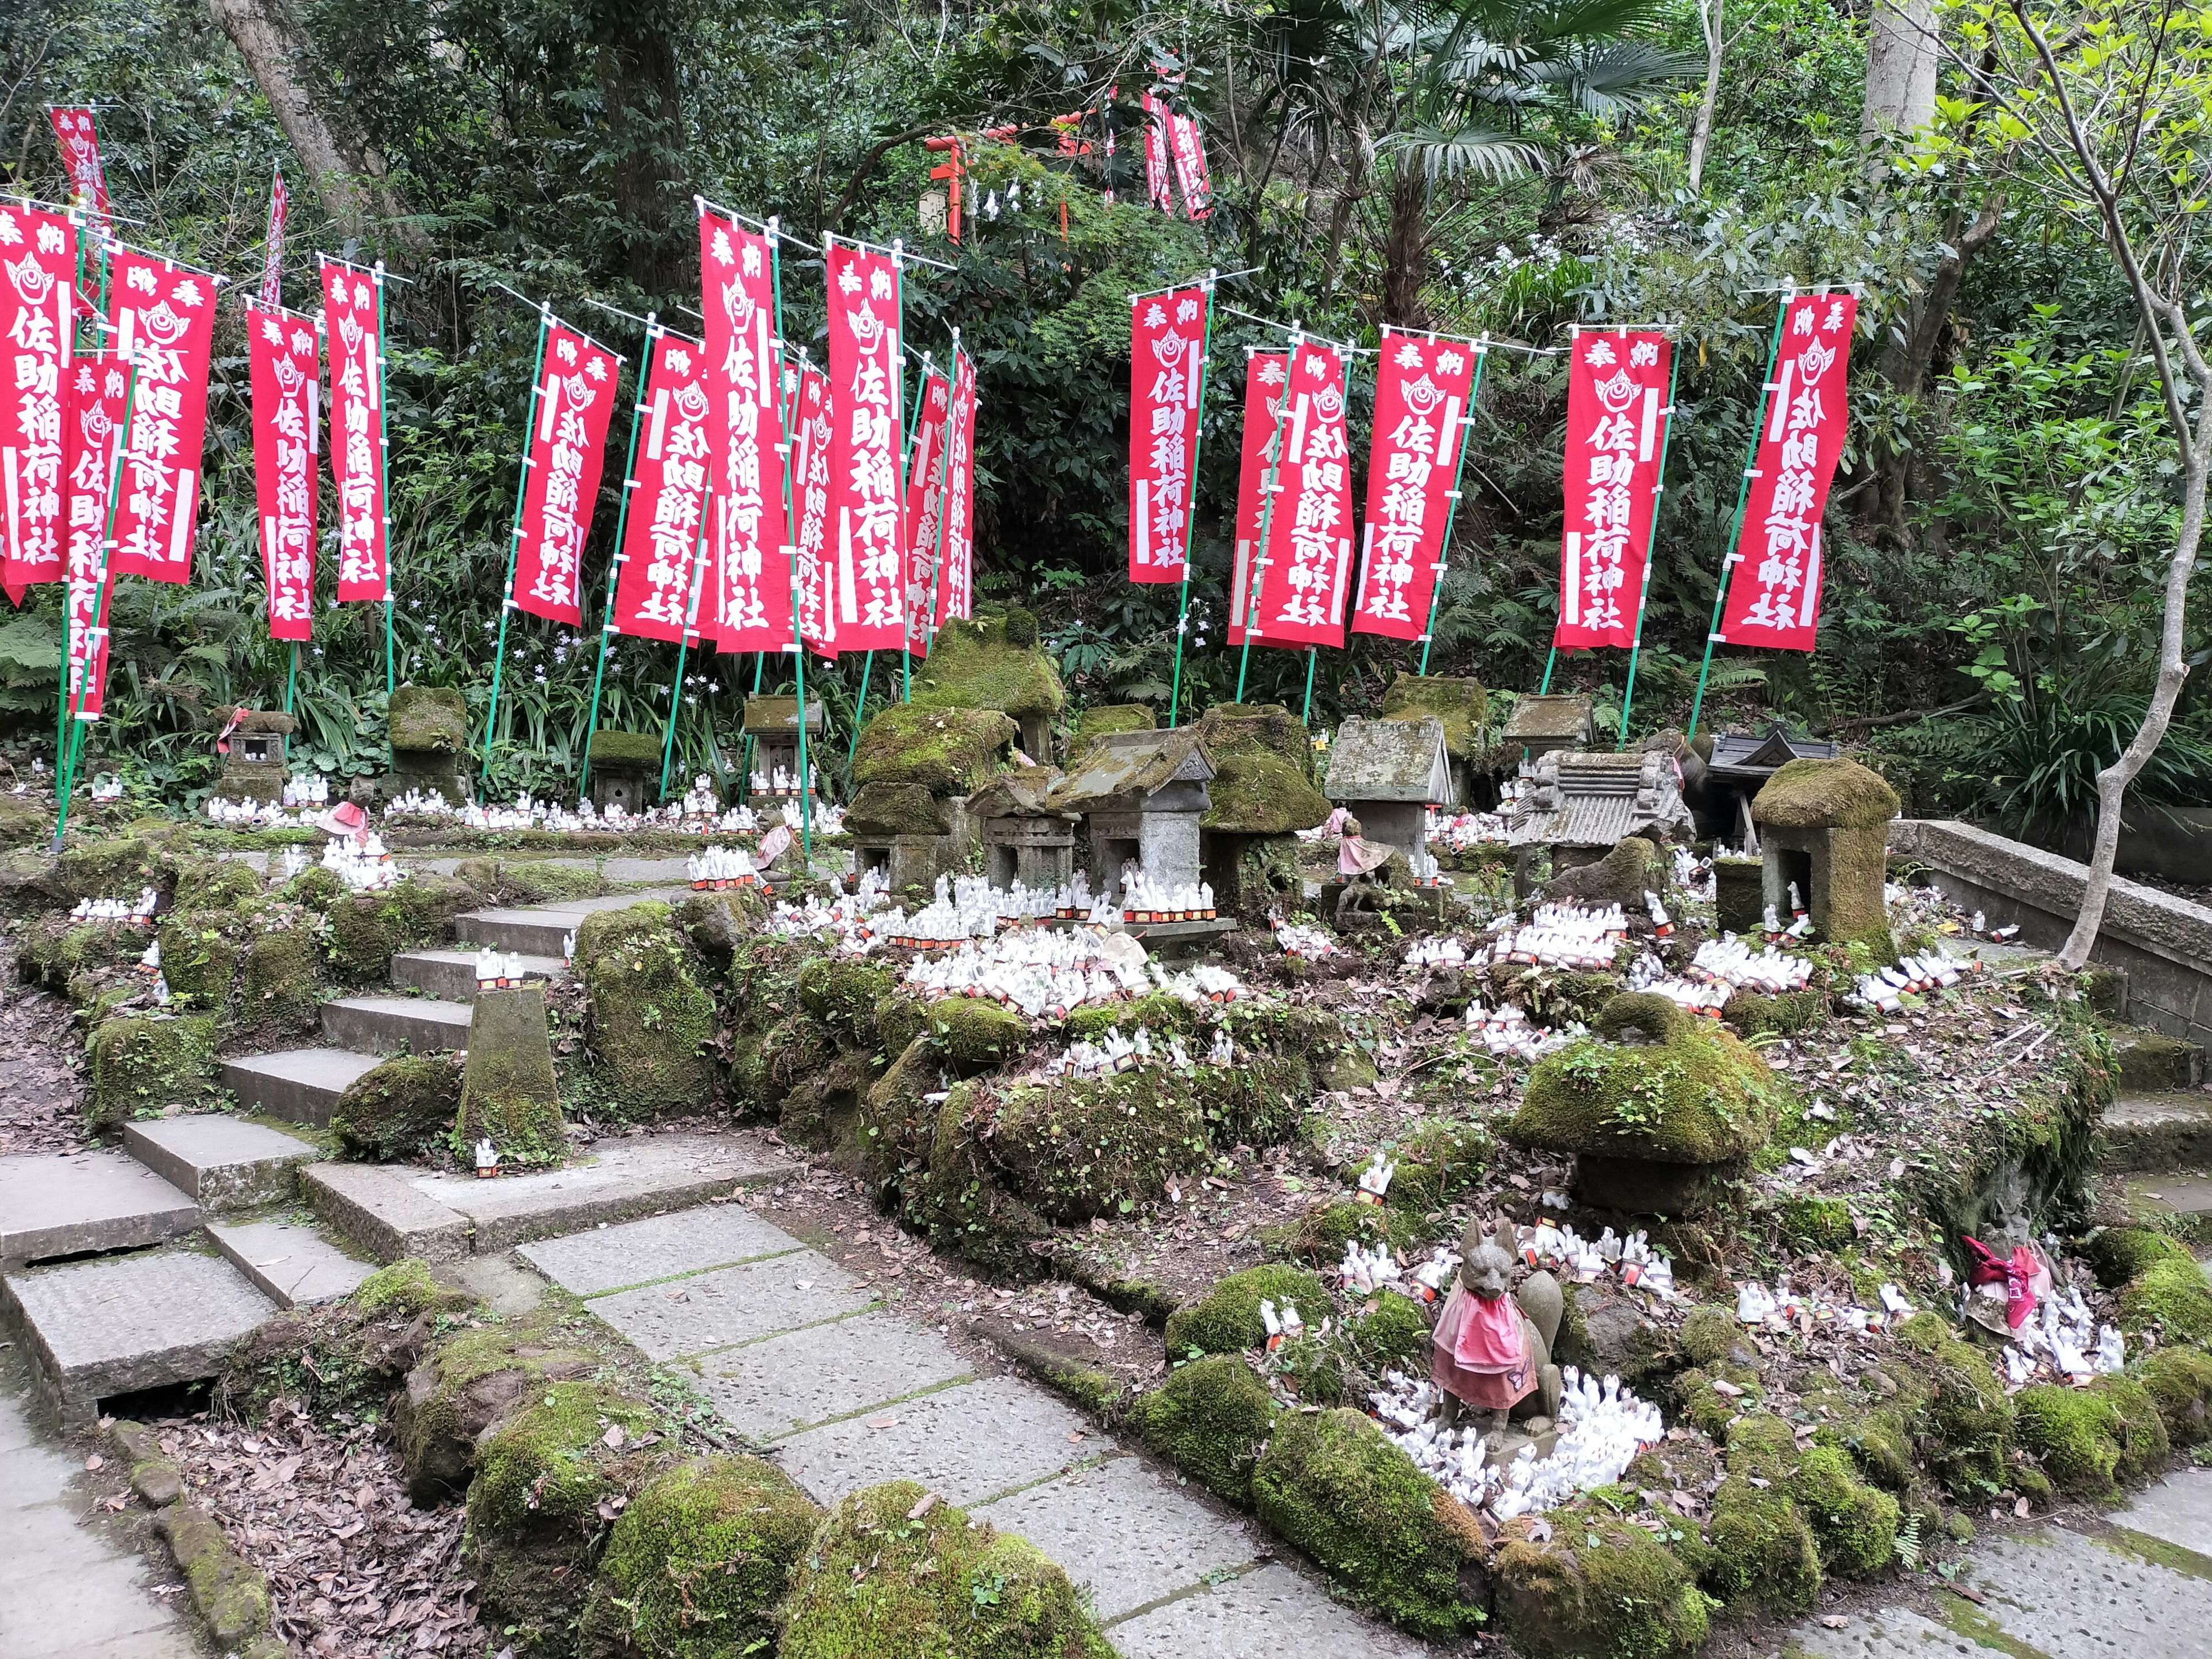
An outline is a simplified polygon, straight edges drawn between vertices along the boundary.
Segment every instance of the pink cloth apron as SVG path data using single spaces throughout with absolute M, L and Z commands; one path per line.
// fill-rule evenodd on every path
M 1431 1380 L 1435 1385 L 1478 1409 L 1507 1410 L 1534 1390 L 1535 1380 L 1533 1356 L 1525 1346 L 1521 1310 L 1510 1295 L 1489 1302 L 1455 1283 L 1432 1338 Z

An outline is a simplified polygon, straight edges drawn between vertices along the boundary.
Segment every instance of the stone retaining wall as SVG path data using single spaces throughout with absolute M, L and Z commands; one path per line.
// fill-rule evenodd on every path
M 1927 867 L 1943 892 L 1967 908 L 1983 911 L 1990 927 L 2019 924 L 2018 942 L 2055 951 L 2063 945 L 2077 913 L 2087 872 L 2085 865 L 1956 821 L 1899 819 L 1888 826 L 1891 858 L 1910 860 Z M 2177 1037 L 2212 1047 L 2212 908 L 2123 878 L 2115 878 L 2093 958 L 2128 973 L 2130 1020 Z

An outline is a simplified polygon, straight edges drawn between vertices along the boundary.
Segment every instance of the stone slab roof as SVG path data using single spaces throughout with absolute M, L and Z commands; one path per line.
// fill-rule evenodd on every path
M 1615 754 L 1556 750 L 1541 757 L 1528 772 L 1532 785 L 1510 823 L 1510 837 L 1513 845 L 1612 847 L 1626 836 L 1655 830 L 1669 836 L 1689 825 L 1692 817 L 1681 797 L 1676 769 L 1671 757 L 1659 752 Z
M 1450 804 L 1454 797 L 1446 732 L 1442 720 L 1433 715 L 1415 719 L 1370 720 L 1348 717 L 1340 726 L 1331 745 L 1323 793 L 1336 803 L 1365 800 Z
M 798 699 L 794 696 L 762 696 L 745 699 L 742 730 L 752 737 L 795 735 L 798 729 Z M 824 705 L 818 700 L 809 700 L 806 710 L 806 729 L 810 738 L 821 733 L 825 728 Z
M 1556 695 L 1553 696 L 1523 696 L 1516 702 L 1500 736 L 1505 744 L 1538 741 L 1589 743 L 1592 734 L 1593 702 L 1587 695 Z
M 1103 737 L 1089 744 L 1049 793 L 1048 805 L 1054 811 L 1077 813 L 1139 807 L 1151 796 L 1175 782 L 1207 783 L 1217 773 L 1194 728 L 1182 728 L 1165 732 L 1129 732 Z

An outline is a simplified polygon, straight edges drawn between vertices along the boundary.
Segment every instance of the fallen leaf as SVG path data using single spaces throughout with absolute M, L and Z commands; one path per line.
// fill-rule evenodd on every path
M 2025 1496 L 2016 1499 L 2014 1508 L 2014 1514 L 2020 1518 L 2027 1518 L 2030 1513 L 2029 1501 Z
M 610 1450 L 619 1450 L 624 1443 L 626 1434 L 622 1425 L 617 1424 L 610 1427 L 602 1437 L 603 1443 Z
M 1079 1430 L 1070 1431 L 1066 1436 L 1067 1441 L 1071 1443 L 1078 1443 L 1087 1438 L 1085 1431 Z
M 1741 1397 L 1745 1390 L 1724 1379 L 1712 1379 L 1710 1384 L 1714 1391 L 1730 1398 Z
M 97 1472 L 104 1467 L 105 1461 L 102 1456 L 95 1453 L 88 1457 L 84 1467 L 88 1472 Z
M 1981 1594 L 1966 1585 L 1954 1583 L 1950 1587 L 1953 1592 L 1978 1606 L 1985 1605 L 1985 1599 Z
M 1831 1630 L 1840 1631 L 1848 1627 L 1849 1620 L 1843 1615 L 1832 1614 L 1821 1616 L 1820 1622 L 1825 1627 Z
M 908 1521 L 920 1521 L 935 1506 L 939 1500 L 938 1495 L 933 1492 L 927 1492 L 913 1506 L 906 1515 Z

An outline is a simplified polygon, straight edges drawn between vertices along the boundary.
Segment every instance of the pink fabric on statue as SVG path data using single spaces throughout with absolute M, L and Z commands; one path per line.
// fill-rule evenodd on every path
M 1469 1293 L 1465 1317 L 1462 1321 L 1454 1346 L 1454 1358 L 1458 1364 L 1473 1368 L 1504 1370 L 1524 1364 L 1522 1324 L 1517 1304 L 1506 1296 L 1491 1301 Z
M 1535 1387 L 1534 1359 L 1522 1345 L 1523 1334 L 1518 1305 L 1508 1296 L 1490 1303 L 1455 1284 L 1432 1339 L 1431 1382 L 1440 1389 L 1479 1409 L 1507 1410 L 1530 1394 Z
M 1370 842 L 1359 836 L 1345 835 L 1340 842 L 1339 873 L 1346 877 L 1356 877 L 1377 868 L 1388 860 L 1393 849 L 1388 846 Z

